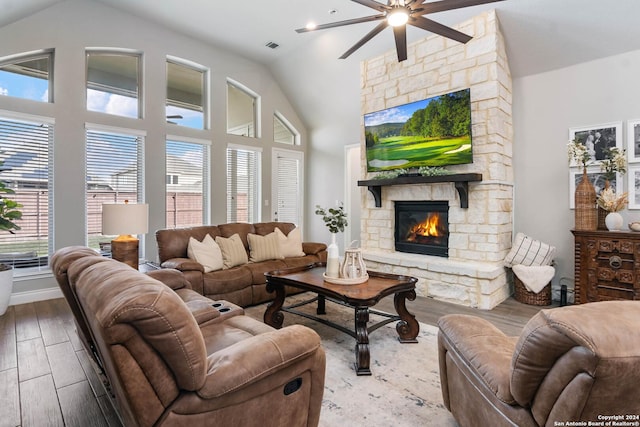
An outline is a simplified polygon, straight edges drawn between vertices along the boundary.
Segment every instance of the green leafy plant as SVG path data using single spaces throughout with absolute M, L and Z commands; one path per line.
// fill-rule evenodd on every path
M 336 208 L 330 208 L 326 209 L 320 206 L 321 205 L 316 205 L 316 209 L 315 214 L 322 216 L 322 218 L 330 232 L 333 233 L 343 232 L 345 228 L 348 224 L 347 215 L 344 210 L 342 203 Z
M 22 205 L 13 200 L 6 197 L 6 195 L 15 194 L 14 190 L 7 187 L 4 181 L 0 180 L 0 231 L 7 231 L 13 234 L 15 230 L 20 230 L 20 226 L 17 225 L 15 221 L 22 219 L 22 213 L 20 209 Z M 0 160 L 0 173 L 6 170 L 4 166 L 4 162 Z M 0 271 L 6 270 L 10 267 L 0 263 Z
M 423 176 L 437 176 L 448 175 L 450 172 L 445 169 L 444 167 L 436 166 L 423 166 L 418 169 L 418 173 Z

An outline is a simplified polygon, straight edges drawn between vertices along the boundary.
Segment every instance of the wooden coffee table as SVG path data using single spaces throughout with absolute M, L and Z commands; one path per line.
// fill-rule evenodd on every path
M 415 300 L 415 286 L 417 279 L 413 277 L 370 272 L 368 281 L 360 284 L 350 285 L 333 284 L 324 280 L 325 263 L 316 263 L 304 267 L 279 270 L 266 273 L 267 291 L 276 293 L 274 301 L 268 305 L 264 315 L 264 322 L 277 329 L 282 327 L 284 316 L 283 311 L 289 312 L 309 318 L 339 330 L 356 339 L 356 361 L 355 366 L 357 375 L 371 375 L 369 345 L 369 334 L 385 324 L 398 320 L 396 327 L 400 343 L 416 343 L 420 327 L 414 316 L 406 310 L 405 300 Z M 326 314 L 324 302 L 327 300 L 347 306 L 355 309 L 355 331 L 328 320 L 295 310 L 295 308 L 317 301 L 317 315 Z M 289 306 L 283 306 L 286 294 L 285 285 L 316 293 L 317 297 Z M 395 315 L 370 309 L 383 298 L 394 293 Z M 370 313 L 385 317 L 386 319 L 367 327 Z

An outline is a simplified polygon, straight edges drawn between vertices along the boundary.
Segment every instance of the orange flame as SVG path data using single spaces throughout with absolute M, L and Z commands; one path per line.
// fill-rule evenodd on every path
M 410 242 L 418 240 L 421 237 L 426 237 L 430 236 L 434 237 L 438 237 L 441 235 L 439 231 L 439 227 L 440 217 L 439 213 L 435 212 L 427 216 L 427 218 L 421 223 L 415 225 L 411 228 L 407 234 L 406 240 Z

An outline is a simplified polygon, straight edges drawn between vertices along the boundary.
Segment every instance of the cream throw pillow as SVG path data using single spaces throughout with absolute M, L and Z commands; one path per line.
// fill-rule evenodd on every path
M 223 267 L 223 258 L 221 250 L 219 246 L 209 234 L 207 234 L 202 242 L 192 237 L 189 238 L 188 248 L 187 253 L 189 258 L 194 260 L 202 265 L 205 273 L 222 269 Z
M 276 227 L 274 232 L 277 234 L 279 245 L 281 255 L 285 258 L 287 257 L 291 257 L 306 256 L 302 249 L 302 238 L 300 229 L 298 228 L 293 229 L 288 235 L 285 235 L 280 229 Z
M 264 236 L 249 233 L 247 237 L 250 251 L 249 256 L 249 262 L 257 262 L 276 259 L 282 259 L 283 257 L 280 251 L 278 236 L 275 231 Z
M 504 259 L 504 266 L 509 267 L 516 265 L 534 266 L 545 265 L 550 265 L 553 261 L 556 251 L 555 247 L 530 237 L 523 233 L 519 232 L 514 240 L 511 250 Z
M 223 269 L 228 269 L 248 262 L 247 253 L 240 237 L 237 233 L 228 238 L 224 238 L 218 235 L 215 240 L 221 249 L 223 260 Z

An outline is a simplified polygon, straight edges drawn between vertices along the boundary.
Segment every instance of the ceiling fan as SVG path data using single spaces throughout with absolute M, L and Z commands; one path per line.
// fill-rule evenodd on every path
M 423 15 L 500 1 L 505 0 L 443 0 L 430 2 L 423 0 L 389 0 L 386 5 L 373 0 L 351 0 L 364 6 L 377 10 L 381 14 L 320 25 L 296 29 L 296 32 L 301 33 L 373 21 L 382 21 L 372 30 L 342 55 L 339 59 L 345 59 L 388 26 L 393 26 L 396 48 L 399 62 L 407 60 L 406 24 L 411 25 L 462 43 L 467 43 L 472 37 L 439 23 L 424 17 Z
M 183 116 L 179 114 L 175 114 L 175 115 L 166 115 L 167 123 L 174 124 L 178 124 L 174 121 L 171 120 L 174 119 L 172 120 L 179 119 L 183 119 Z

